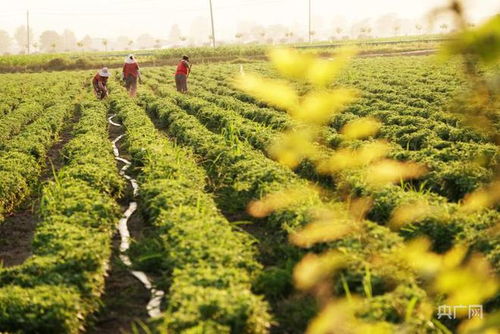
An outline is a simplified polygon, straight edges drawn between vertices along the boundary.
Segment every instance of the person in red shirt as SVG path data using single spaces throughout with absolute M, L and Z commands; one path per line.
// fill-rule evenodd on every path
M 110 75 L 110 74 L 107 67 L 103 67 L 94 77 L 92 83 L 93 83 L 94 91 L 96 95 L 96 97 L 102 100 L 103 99 L 108 96 L 107 81 Z
M 187 79 L 191 71 L 191 67 L 188 56 L 183 56 L 179 63 L 178 63 L 175 75 L 175 80 L 177 91 L 184 93 L 188 92 L 187 83 Z
M 133 55 L 129 55 L 126 59 L 123 68 L 123 73 L 122 77 L 125 82 L 126 89 L 131 97 L 135 97 L 137 89 L 137 81 L 140 80 L 140 73 L 138 63 Z

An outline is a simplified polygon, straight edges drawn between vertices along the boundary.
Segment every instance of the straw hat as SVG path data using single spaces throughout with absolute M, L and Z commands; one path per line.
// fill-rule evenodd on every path
M 130 64 L 134 63 L 136 62 L 135 58 L 133 54 L 130 54 L 130 56 L 129 54 L 125 60 L 125 63 Z
M 100 71 L 99 74 L 100 76 L 105 77 L 109 77 L 110 75 L 110 74 L 107 67 L 103 67 Z

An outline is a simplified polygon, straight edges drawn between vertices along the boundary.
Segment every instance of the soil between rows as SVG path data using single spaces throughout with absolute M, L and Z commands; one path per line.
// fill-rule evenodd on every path
M 105 285 L 105 291 L 102 297 L 103 306 L 100 312 L 96 314 L 96 318 L 91 328 L 86 332 L 92 334 L 125 333 L 129 333 L 133 331 L 139 333 L 144 333 L 140 329 L 143 324 L 146 324 L 148 317 L 146 306 L 149 300 L 149 291 L 130 273 L 128 268 L 123 263 L 119 257 L 120 236 L 117 230 L 113 238 L 113 250 L 110 262 L 110 269 L 106 278 Z M 130 234 L 132 240 L 139 240 L 143 238 L 143 234 L 146 227 L 140 209 L 129 218 L 128 227 Z M 132 188 L 128 180 L 124 195 L 118 200 L 122 213 L 126 210 L 130 202 L 133 201 Z M 110 142 L 123 134 L 123 127 L 118 127 L 109 125 L 109 136 Z M 122 139 L 116 145 L 122 158 L 130 160 L 130 156 L 123 150 Z M 117 161 L 117 169 L 119 170 L 123 167 L 123 163 Z

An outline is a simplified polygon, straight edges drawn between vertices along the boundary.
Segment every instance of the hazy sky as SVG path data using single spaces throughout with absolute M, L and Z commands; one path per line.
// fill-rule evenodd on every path
M 171 24 L 178 23 L 184 33 L 188 33 L 192 21 L 198 17 L 208 23 L 209 13 L 208 0 L 43 0 L 0 0 L 2 7 L 0 14 L 0 28 L 12 32 L 18 26 L 25 23 L 26 10 L 29 9 L 31 14 L 31 23 L 36 35 L 45 30 L 51 29 L 60 32 L 65 28 L 73 30 L 79 38 L 88 33 L 95 37 L 115 37 L 119 35 L 126 35 L 134 37 L 142 33 L 148 33 L 161 37 L 167 37 Z M 265 25 L 281 23 L 288 25 L 303 26 L 306 32 L 308 0 L 213 0 L 216 31 L 216 36 L 228 37 L 233 35 L 239 23 L 251 21 Z M 348 0 L 344 1 L 334 0 L 312 0 L 313 17 L 325 25 L 332 25 L 335 17 L 342 16 L 349 22 L 371 17 L 376 17 L 388 13 L 395 13 L 402 18 L 415 19 L 421 17 L 437 6 L 444 4 L 447 0 Z M 478 21 L 485 17 L 500 13 L 500 0 L 470 0 L 466 1 L 471 21 Z

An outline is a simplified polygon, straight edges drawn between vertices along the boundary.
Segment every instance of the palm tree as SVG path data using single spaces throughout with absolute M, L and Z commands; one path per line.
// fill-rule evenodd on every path
M 108 43 L 107 39 L 103 39 L 102 42 L 103 46 L 104 44 L 105 52 L 107 52 L 107 49 Z
M 367 38 L 371 38 L 370 37 L 372 31 L 372 28 L 370 27 L 366 27 L 365 30 L 367 34 Z
M 448 29 L 448 25 L 446 24 L 441 24 L 440 27 L 440 29 L 444 32 L 442 33 L 446 33 L 447 29 Z
M 236 39 L 240 40 L 243 36 L 243 34 L 241 33 L 236 33 L 235 36 Z
M 80 42 L 77 42 L 77 48 L 78 46 L 81 50 L 83 54 L 83 50 L 84 44 L 82 41 L 78 41 Z
M 415 27 L 417 30 L 419 35 L 420 34 L 422 29 L 423 29 L 423 26 L 420 24 L 416 24 Z
M 263 32 L 259 32 L 261 33 L 259 34 L 261 38 L 262 42 L 266 42 L 265 41 L 266 32 L 265 31 L 261 31 Z
M 398 25 L 394 26 L 393 28 L 396 36 L 399 36 L 399 34 L 401 27 Z
M 160 39 L 156 39 L 155 42 L 154 48 L 155 47 L 157 49 L 161 48 L 160 47 L 160 41 L 161 43 Z
M 310 31 L 311 41 L 312 41 L 313 36 L 316 35 L 316 31 Z
M 52 53 L 55 53 L 55 50 L 57 45 L 54 41 L 53 43 L 50 44 L 52 45 L 50 45 L 52 49 Z

